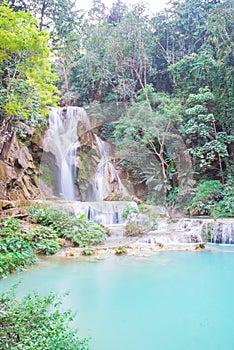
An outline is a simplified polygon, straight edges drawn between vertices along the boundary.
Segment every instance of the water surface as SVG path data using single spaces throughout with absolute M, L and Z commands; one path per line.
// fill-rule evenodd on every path
M 80 336 L 92 336 L 91 345 L 91 350 L 234 350 L 234 305 L 233 301 L 234 291 L 234 249 L 229 247 L 223 247 L 218 250 L 204 252 L 180 251 L 161 252 L 145 258 L 127 257 L 117 257 L 113 256 L 104 260 L 96 261 L 91 260 L 81 261 L 74 259 L 66 260 L 55 258 L 45 259 L 37 266 L 17 276 L 12 276 L 0 282 L 0 291 L 5 290 L 21 277 L 22 282 L 18 289 L 18 294 L 23 295 L 29 290 L 36 290 L 41 294 L 46 294 L 52 290 L 61 294 L 69 289 L 70 293 L 64 300 L 64 305 L 77 312 L 75 322 L 80 329 Z

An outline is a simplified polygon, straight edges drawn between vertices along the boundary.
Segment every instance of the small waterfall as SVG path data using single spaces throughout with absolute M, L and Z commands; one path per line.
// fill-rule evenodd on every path
M 211 232 L 211 240 L 210 238 L 211 243 L 226 244 L 234 244 L 234 223 L 222 223 L 218 222 L 212 227 Z
M 157 220 L 158 224 L 157 230 L 149 232 L 148 234 L 143 236 L 139 241 L 141 243 L 150 244 L 154 244 L 160 242 L 166 244 L 191 243 L 200 243 L 202 242 L 222 244 L 234 244 L 234 224 L 233 220 L 225 219 L 219 219 L 215 222 L 213 219 L 209 219 L 183 218 L 177 222 L 169 224 L 166 226 L 164 226 L 165 221 L 162 219 Z
M 68 210 L 69 213 L 77 215 L 77 216 L 84 215 L 87 219 L 103 225 L 111 226 L 113 225 L 120 226 L 125 225 L 126 221 L 122 216 L 122 215 L 127 209 L 130 205 L 137 210 L 137 205 L 135 202 L 121 201 L 106 201 L 84 202 L 78 202 L 80 201 L 72 202 L 65 202 L 61 201 L 56 203 L 57 207 Z
M 100 157 L 100 160 L 96 170 L 94 181 L 94 188 L 93 192 L 94 200 L 102 200 L 106 198 L 110 194 L 114 192 L 122 193 L 122 196 L 127 196 L 128 192 L 122 183 L 119 177 L 118 173 L 113 164 L 109 144 L 96 135 L 94 135 Z

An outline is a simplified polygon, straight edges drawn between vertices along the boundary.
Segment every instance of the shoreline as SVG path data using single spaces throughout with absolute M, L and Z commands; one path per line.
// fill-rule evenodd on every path
M 128 239 L 118 240 L 108 239 L 104 244 L 96 246 L 92 246 L 84 248 L 76 247 L 65 247 L 52 256 L 66 259 L 73 258 L 89 258 L 104 259 L 110 256 L 116 255 L 117 256 L 125 256 L 146 257 L 155 253 L 166 251 L 210 251 L 212 247 L 208 247 L 202 248 L 202 243 L 190 243 L 166 244 L 161 245 L 159 244 L 149 244 L 139 243 L 136 239 L 135 241 Z M 125 252 L 123 253 L 117 254 L 115 250 L 119 248 L 123 248 Z M 83 253 L 87 250 L 93 252 L 91 254 L 87 254 Z

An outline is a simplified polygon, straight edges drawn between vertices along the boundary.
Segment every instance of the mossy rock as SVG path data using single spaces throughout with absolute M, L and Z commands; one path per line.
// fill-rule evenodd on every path
M 126 235 L 127 237 L 132 236 L 140 236 L 145 233 L 146 229 L 143 226 L 136 223 L 134 223 L 128 222 L 126 225 L 125 229 Z
M 194 249 L 197 250 L 204 250 L 206 248 L 204 243 L 199 243 L 198 245 L 197 243 Z
M 115 251 L 115 255 L 126 255 L 127 253 L 127 252 L 126 248 L 122 246 L 117 246 L 119 247 L 116 247 Z

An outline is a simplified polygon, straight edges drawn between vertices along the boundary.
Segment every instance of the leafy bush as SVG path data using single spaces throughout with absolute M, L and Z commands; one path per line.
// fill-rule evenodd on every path
M 115 253 L 117 255 L 123 255 L 127 254 L 127 252 L 126 248 L 122 246 L 118 246 L 117 248 L 116 246 Z
M 41 350 L 88 350 L 87 339 L 79 339 L 77 335 L 77 329 L 70 328 L 69 322 L 74 319 L 70 311 L 60 311 L 61 299 L 51 293 L 43 298 L 36 294 L 28 294 L 20 300 L 16 299 L 14 289 L 0 295 L 0 343 L 2 349 L 16 349 L 30 350 L 34 349 Z
M 31 245 L 24 241 L 17 238 L 9 237 L 1 240 L 0 243 L 0 277 L 6 277 L 10 273 L 22 270 L 22 268 L 27 267 L 31 264 L 33 264 L 38 260 Z
M 83 250 L 82 254 L 86 256 L 89 256 L 94 254 L 94 250 L 92 249 L 87 248 Z
M 40 241 L 33 244 L 33 246 L 35 249 L 36 253 L 41 254 L 43 254 L 48 255 L 57 253 L 57 252 L 60 248 L 60 246 L 58 242 L 50 239 L 41 239 Z
M 60 248 L 57 232 L 50 227 L 38 226 L 34 228 L 29 231 L 25 231 L 21 230 L 21 220 L 13 218 L 7 218 L 3 223 L 0 233 L 0 237 L 5 238 L 10 238 L 8 237 L 16 238 L 20 240 L 28 243 L 31 247 L 35 249 L 37 253 L 49 255 L 50 254 L 55 254 Z
M 35 227 L 29 231 L 25 231 L 21 229 L 21 220 L 13 218 L 8 218 L 3 223 L 0 229 L 0 277 L 6 277 L 10 273 L 21 270 L 36 262 L 37 258 L 35 252 L 48 255 L 56 253 L 60 248 L 59 239 L 56 232 L 52 228 L 40 226 Z
M 125 209 L 122 213 L 122 215 L 121 213 L 122 218 L 129 220 L 130 217 L 133 216 L 138 215 L 139 213 L 139 212 L 138 208 L 132 205 L 133 204 L 128 204 Z
M 21 236 L 21 221 L 18 219 L 13 218 L 9 218 L 5 220 L 4 221 L 0 229 L 0 237 L 16 237 Z
M 29 241 L 37 253 L 48 255 L 51 254 L 55 254 L 60 248 L 60 246 L 57 234 L 53 229 L 49 227 L 39 226 L 32 229 L 24 234 L 24 239 Z
M 80 247 L 85 247 L 90 245 L 94 245 L 100 243 L 104 241 L 106 237 L 106 231 L 99 225 L 93 222 L 87 220 L 83 214 L 79 217 L 73 216 L 61 211 L 56 209 L 50 208 L 30 207 L 29 213 L 33 222 L 39 223 L 44 226 L 48 226 L 54 230 L 58 235 L 60 237 L 64 238 L 69 239 L 76 245 Z
M 190 213 L 193 215 L 210 215 L 213 208 L 217 201 L 221 200 L 223 197 L 223 193 L 224 187 L 222 183 L 220 181 L 216 180 L 203 180 L 198 183 L 196 190 L 195 196 L 189 206 Z
M 234 217 L 234 187 L 230 187 L 232 188 L 226 188 L 224 191 L 224 196 L 222 200 L 215 204 L 211 210 L 211 212 L 212 216 L 225 217 Z

